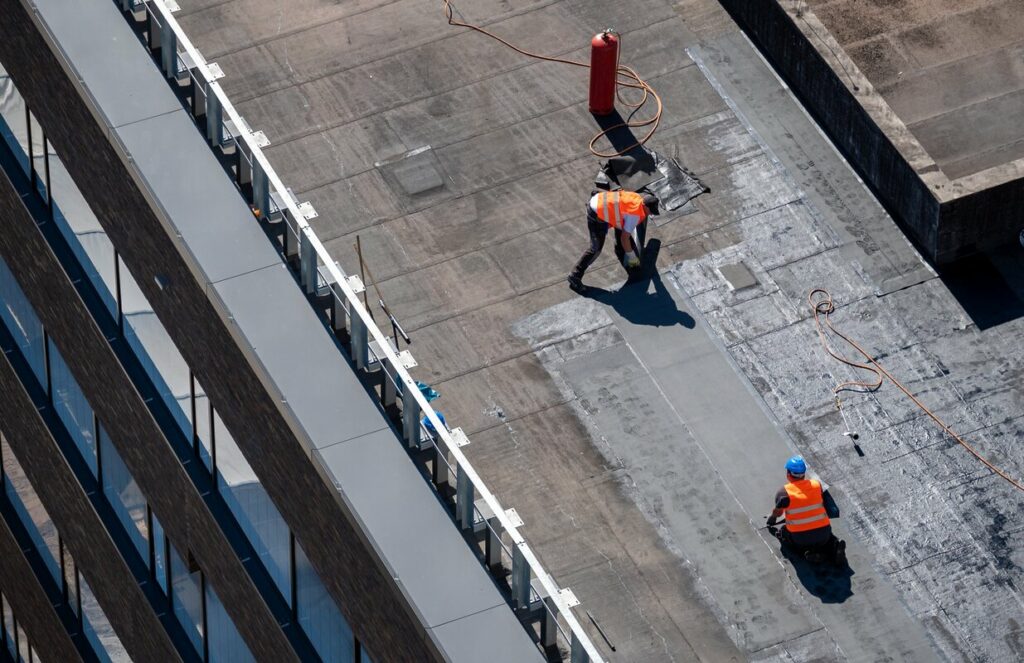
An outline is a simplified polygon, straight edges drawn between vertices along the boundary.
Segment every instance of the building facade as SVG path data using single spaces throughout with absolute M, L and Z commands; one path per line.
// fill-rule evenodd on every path
M 5 220 L 0 239 L 0 362 L 2 457 L 0 584 L 3 652 L 14 661 L 296 661 L 543 660 L 541 650 L 509 605 L 508 591 L 488 575 L 476 549 L 447 512 L 442 496 L 409 457 L 388 406 L 359 377 L 333 329 L 311 305 L 290 263 L 287 237 L 280 245 L 244 196 L 254 185 L 240 174 L 197 128 L 193 96 L 168 83 L 144 43 L 155 31 L 138 29 L 140 7 L 102 0 L 0 0 L 0 198 Z

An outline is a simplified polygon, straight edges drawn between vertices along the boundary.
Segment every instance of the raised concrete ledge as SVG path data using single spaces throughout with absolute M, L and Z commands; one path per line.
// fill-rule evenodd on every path
M 935 264 L 947 263 L 980 250 L 1013 242 L 1024 225 L 1024 158 L 995 166 L 958 179 L 950 179 L 825 26 L 802 0 L 769 0 L 762 2 L 722 0 L 723 5 L 757 44 L 804 103 L 926 257 Z

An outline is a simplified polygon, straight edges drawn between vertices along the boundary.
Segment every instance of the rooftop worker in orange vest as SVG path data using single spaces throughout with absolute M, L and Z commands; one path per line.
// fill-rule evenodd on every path
M 604 191 L 594 192 L 587 206 L 587 221 L 590 238 L 590 245 L 578 262 L 568 278 L 569 287 L 576 292 L 583 293 L 586 289 L 581 280 L 585 272 L 596 259 L 603 248 L 609 227 L 615 230 L 615 253 L 621 263 L 630 271 L 640 267 L 639 251 L 635 245 L 631 234 L 636 229 L 642 246 L 644 233 L 644 226 L 649 214 L 657 214 L 657 197 L 622 190 L 612 192 Z
M 776 494 L 774 509 L 768 519 L 767 525 L 774 526 L 778 517 L 785 514 L 786 520 L 783 533 L 797 548 L 806 548 L 824 544 L 832 538 L 832 532 L 828 515 L 827 500 L 819 480 L 806 478 L 806 464 L 802 456 L 793 456 L 786 462 L 787 482 Z

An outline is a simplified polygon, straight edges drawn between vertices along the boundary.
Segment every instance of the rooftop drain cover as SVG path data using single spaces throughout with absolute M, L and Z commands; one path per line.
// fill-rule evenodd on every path
M 729 284 L 732 290 L 736 291 L 752 287 L 758 285 L 758 281 L 748 267 L 742 262 L 719 266 L 719 271 Z
M 430 146 L 425 146 L 394 158 L 375 164 L 392 186 L 397 186 L 404 195 L 413 196 L 425 193 L 443 187 L 444 182 L 437 166 L 436 158 Z

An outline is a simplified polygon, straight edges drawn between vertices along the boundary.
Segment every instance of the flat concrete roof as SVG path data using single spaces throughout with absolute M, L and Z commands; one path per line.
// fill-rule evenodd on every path
M 210 59 L 223 65 L 225 85 L 250 123 L 270 137 L 269 158 L 289 185 L 317 206 L 314 228 L 349 272 L 358 266 L 352 246 L 357 235 L 386 301 L 412 335 L 417 377 L 439 389 L 436 407 L 473 440 L 465 451 L 500 499 L 523 517 L 525 534 L 559 584 L 571 587 L 608 638 L 583 618 L 597 647 L 612 661 L 717 661 L 1017 659 L 1022 607 L 1024 530 L 1016 525 L 1024 500 L 942 436 L 892 388 L 845 399 L 864 455 L 857 455 L 832 400 L 831 388 L 848 375 L 821 353 L 806 300 L 810 287 L 827 286 L 841 308 L 836 323 L 852 332 L 1012 475 L 1024 476 L 1024 361 L 1018 348 L 1024 325 L 1024 256 L 1009 251 L 990 258 L 1001 296 L 990 305 L 931 272 L 868 190 L 714 0 L 540 0 L 510 4 L 501 0 L 455 3 L 459 14 L 536 51 L 585 57 L 589 36 L 610 25 L 623 32 L 623 61 L 649 79 L 666 99 L 665 117 L 651 147 L 678 158 L 712 189 L 680 213 L 656 219 L 648 237 L 660 243 L 656 274 L 628 287 L 608 247 L 584 280 L 596 289 L 585 299 L 568 290 L 564 278 L 587 244 L 583 209 L 599 164 L 586 150 L 595 126 L 585 107 L 587 81 L 581 71 L 523 59 L 478 34 L 448 27 L 433 0 L 279 4 L 268 0 L 182 0 L 182 23 Z M 831 486 L 844 512 L 834 527 L 848 542 L 852 574 L 819 572 L 780 556 L 777 542 L 762 529 L 787 456 L 799 450 Z M 723 274 L 743 263 L 758 284 L 734 290 Z
M 478 660 L 476 656 L 459 659 L 486 636 L 503 647 L 486 655 L 489 660 L 515 662 L 542 659 L 539 652 L 419 471 L 415 468 L 378 404 L 371 398 L 225 172 L 117 8 L 110 0 L 35 0 L 36 11 L 55 42 L 72 61 L 82 83 L 147 194 L 162 214 L 222 316 L 230 321 L 269 389 L 283 400 L 297 426 L 305 433 L 306 452 L 333 478 L 334 485 L 432 638 L 452 660 Z M 484 636 L 474 628 L 488 628 Z
M 1024 74 L 1024 13 L 1018 0 L 964 0 L 953 4 L 944 0 L 919 0 L 903 3 L 878 3 L 847 0 L 809 2 L 809 6 L 948 177 L 955 180 L 1024 157 Z

